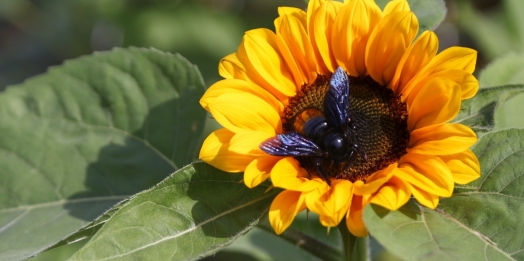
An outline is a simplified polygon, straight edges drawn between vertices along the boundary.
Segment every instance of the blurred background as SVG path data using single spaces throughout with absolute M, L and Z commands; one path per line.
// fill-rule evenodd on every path
M 180 53 L 199 67 L 208 86 L 218 79 L 217 65 L 220 58 L 235 51 L 245 30 L 262 27 L 273 28 L 273 20 L 277 17 L 277 6 L 290 6 L 306 8 L 305 0 L 124 0 L 1 0 L 0 5 L 0 86 L 4 87 L 12 84 L 19 83 L 28 77 L 45 72 L 49 66 L 61 64 L 65 60 L 99 51 L 109 50 L 115 47 L 135 46 L 156 48 L 164 51 Z M 518 14 L 522 9 L 518 8 L 520 0 L 456 0 L 447 2 L 448 12 L 447 18 L 436 31 L 439 36 L 441 49 L 454 45 L 468 46 L 479 50 L 478 70 L 491 60 L 511 51 L 524 51 L 524 17 Z
M 219 60 L 226 55 L 235 52 L 245 30 L 263 27 L 272 28 L 278 6 L 306 7 L 305 0 L 19 0 L 0 0 L 0 91 L 9 85 L 20 83 L 25 79 L 45 72 L 49 66 L 59 65 L 65 60 L 118 47 L 138 46 L 181 54 L 199 67 L 208 86 L 219 79 L 217 68 Z M 451 0 L 446 3 L 448 10 L 447 19 L 435 30 L 439 37 L 441 49 L 456 45 L 471 47 L 479 51 L 477 73 L 489 62 L 505 55 L 513 56 L 524 51 L 524 17 L 520 14 L 524 8 L 524 0 Z M 288 256 L 296 246 L 287 243 L 273 242 L 269 233 L 257 228 L 224 252 L 235 255 L 242 260 L 274 260 L 309 259 L 308 255 Z M 522 97 L 505 105 L 504 114 L 496 119 L 505 127 L 519 126 L 518 117 L 515 107 L 524 100 Z M 59 248 L 43 255 L 39 260 L 58 260 L 66 257 L 82 243 L 66 248 Z M 341 244 L 334 231 L 328 237 L 324 229 L 307 228 L 327 237 L 334 245 Z M 297 222 L 309 227 L 318 221 L 308 222 L 302 216 Z M 395 260 L 386 254 L 379 254 L 375 260 Z M 214 258 L 218 260 L 223 254 L 217 254 Z M 388 0 L 376 0 L 382 4 Z

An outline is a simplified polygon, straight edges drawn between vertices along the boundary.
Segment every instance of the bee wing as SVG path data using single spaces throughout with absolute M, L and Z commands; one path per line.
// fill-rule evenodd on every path
M 259 146 L 261 150 L 271 155 L 276 156 L 322 156 L 323 152 L 318 146 L 311 141 L 296 132 L 287 132 L 289 133 L 279 134 L 272 138 L 265 141 Z
M 342 67 L 338 67 L 335 71 L 331 78 L 330 83 L 330 87 L 328 91 L 325 96 L 324 103 L 324 112 L 327 123 L 332 126 L 345 130 L 348 121 L 349 105 L 349 90 L 350 86 L 349 79 Z

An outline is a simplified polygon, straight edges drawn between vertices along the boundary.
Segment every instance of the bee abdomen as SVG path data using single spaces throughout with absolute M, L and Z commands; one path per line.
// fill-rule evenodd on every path
M 320 110 L 312 108 L 305 110 L 296 116 L 294 123 L 294 127 L 295 131 L 308 138 L 312 141 L 318 144 L 319 140 L 325 132 L 328 126 L 324 116 Z

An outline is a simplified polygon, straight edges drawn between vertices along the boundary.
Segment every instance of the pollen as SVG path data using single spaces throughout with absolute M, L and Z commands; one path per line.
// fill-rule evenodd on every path
M 349 117 L 354 130 L 352 139 L 365 151 L 367 159 L 363 159 L 360 155 L 346 167 L 342 167 L 346 164 L 334 164 L 324 163 L 324 169 L 329 177 L 339 179 L 346 179 L 352 181 L 363 180 L 370 175 L 396 162 L 405 154 L 410 136 L 407 126 L 407 108 L 405 103 L 388 88 L 377 83 L 370 76 L 356 77 L 350 76 Z M 290 99 L 282 117 L 284 131 L 298 131 L 297 116 L 306 109 L 315 108 L 323 112 L 324 96 L 330 87 L 329 82 L 330 77 L 320 75 L 314 84 L 302 86 L 301 90 L 296 95 Z M 312 158 L 302 157 L 296 157 L 302 166 L 310 173 L 316 173 L 316 167 Z

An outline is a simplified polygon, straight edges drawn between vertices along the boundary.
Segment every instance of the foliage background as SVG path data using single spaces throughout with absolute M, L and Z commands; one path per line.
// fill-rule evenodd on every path
M 292 6 L 304 8 L 307 4 L 302 0 L 82 0 L 2 0 L 0 4 L 0 88 L 21 82 L 27 78 L 45 72 L 49 66 L 62 64 L 65 60 L 100 51 L 129 46 L 152 47 L 165 51 L 181 54 L 199 67 L 207 86 L 219 79 L 217 71 L 218 61 L 227 54 L 235 52 L 245 30 L 262 27 L 273 28 L 273 21 L 277 14 L 277 6 Z M 457 0 L 447 2 L 448 13 L 446 19 L 436 31 L 439 37 L 441 50 L 454 45 L 466 46 L 479 50 L 477 73 L 488 63 L 495 59 L 506 62 L 513 59 L 515 63 L 524 63 L 524 18 L 517 12 L 524 9 L 523 0 Z M 266 231 L 256 227 L 252 232 L 241 238 L 225 250 L 210 258 L 215 260 L 236 257 L 246 260 L 272 260 L 311 259 L 311 257 L 286 241 L 278 241 Z M 504 104 L 496 116 L 496 128 L 524 127 L 524 119 L 518 115 L 519 104 L 524 103 L 524 96 L 520 95 Z M 32 260 L 64 260 L 84 243 L 80 242 L 75 244 L 57 248 L 37 257 Z M 309 223 L 303 214 L 297 220 L 295 225 L 326 238 L 334 245 L 341 244 L 336 232 L 326 236 L 325 230 L 316 226 L 315 221 Z M 394 260 L 390 254 L 381 252 L 380 246 L 372 242 L 376 260 Z M 218 127 L 214 122 L 207 121 L 206 133 Z M 514 78 L 514 83 L 523 82 L 522 78 Z M 520 54 L 506 56 L 513 52 Z

